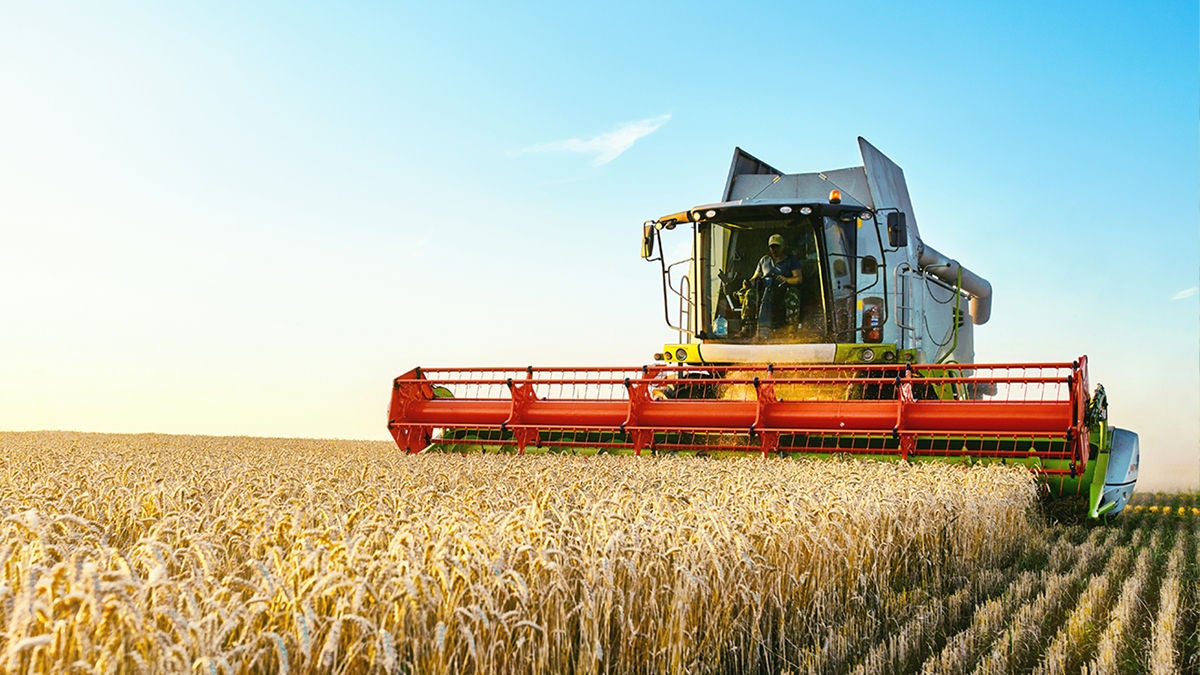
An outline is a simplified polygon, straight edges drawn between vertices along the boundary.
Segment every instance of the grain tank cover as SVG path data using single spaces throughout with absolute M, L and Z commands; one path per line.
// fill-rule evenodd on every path
M 902 169 L 880 151 L 860 136 L 858 139 L 868 186 L 870 190 L 871 207 L 877 210 L 894 208 L 906 214 L 909 237 L 919 242 L 920 238 L 916 220 Z
M 831 189 L 841 189 L 844 203 L 865 206 L 874 210 L 896 209 L 906 214 L 910 236 L 919 241 L 915 219 L 903 172 L 901 168 L 863 138 L 858 139 L 863 161 L 863 166 L 808 173 L 786 174 L 739 148 L 735 150 L 722 201 L 765 202 L 792 201 L 825 202 Z
M 872 207 L 865 173 L 862 167 L 857 167 L 810 173 L 784 174 L 737 148 L 731 166 L 731 170 L 725 191 L 724 202 L 826 202 L 831 188 L 842 190 L 843 204 Z
M 746 152 L 739 147 L 736 146 L 722 201 L 727 202 L 736 200 L 742 197 L 732 197 L 736 178 L 740 176 L 755 175 L 765 175 L 769 176 L 782 175 L 782 172 Z

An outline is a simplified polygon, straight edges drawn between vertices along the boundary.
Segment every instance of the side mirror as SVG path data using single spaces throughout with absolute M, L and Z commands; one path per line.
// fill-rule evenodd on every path
M 863 275 L 878 275 L 878 264 L 876 260 L 873 256 L 867 256 L 862 259 L 860 268 Z
M 653 224 L 648 223 L 643 225 L 643 233 L 641 249 L 641 258 L 646 259 L 651 258 L 654 252 L 654 247 L 655 229 Z
M 907 238 L 906 215 L 904 212 L 890 212 L 887 216 L 887 226 L 889 246 L 896 248 L 905 247 L 907 244 Z

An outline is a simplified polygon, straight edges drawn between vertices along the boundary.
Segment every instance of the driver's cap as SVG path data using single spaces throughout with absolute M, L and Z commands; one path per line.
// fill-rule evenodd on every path
M 782 247 L 785 246 L 785 241 L 782 235 L 778 234 L 772 234 L 769 239 L 769 245 L 778 245 Z

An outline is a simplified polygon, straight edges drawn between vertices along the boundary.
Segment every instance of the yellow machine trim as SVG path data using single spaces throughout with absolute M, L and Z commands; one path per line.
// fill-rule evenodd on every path
M 841 343 L 826 346 L 833 349 L 832 358 L 795 360 L 799 363 L 910 363 L 918 361 L 920 354 L 917 350 L 900 350 L 893 344 L 875 344 Z M 656 359 L 666 363 L 723 364 L 730 360 L 705 360 L 702 354 L 703 343 L 665 343 L 662 350 Z M 787 359 L 780 359 L 776 353 L 774 356 L 766 355 L 754 362 L 770 362 L 785 363 Z M 744 345 L 751 350 L 757 346 L 762 348 L 764 354 L 769 354 L 772 344 Z M 734 361 L 751 362 L 750 358 L 742 361 L 735 358 Z
M 668 344 L 664 345 L 662 353 L 662 360 L 669 363 L 703 363 L 699 350 L 699 344 L 695 343 L 686 343 L 684 344 Z
M 659 218 L 654 222 L 663 225 L 670 225 L 690 222 L 688 211 L 682 211 L 675 213 L 666 215 Z

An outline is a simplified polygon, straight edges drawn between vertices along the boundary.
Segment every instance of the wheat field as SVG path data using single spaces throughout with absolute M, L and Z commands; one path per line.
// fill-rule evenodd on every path
M 1028 470 L 841 461 L 478 455 L 403 455 L 392 443 L 47 432 L 0 433 L 0 667 L 9 672 L 571 673 L 1004 672 L 1128 672 L 1195 667 L 1198 503 L 1136 503 L 1118 526 L 1046 525 L 1035 506 L 1037 487 Z

